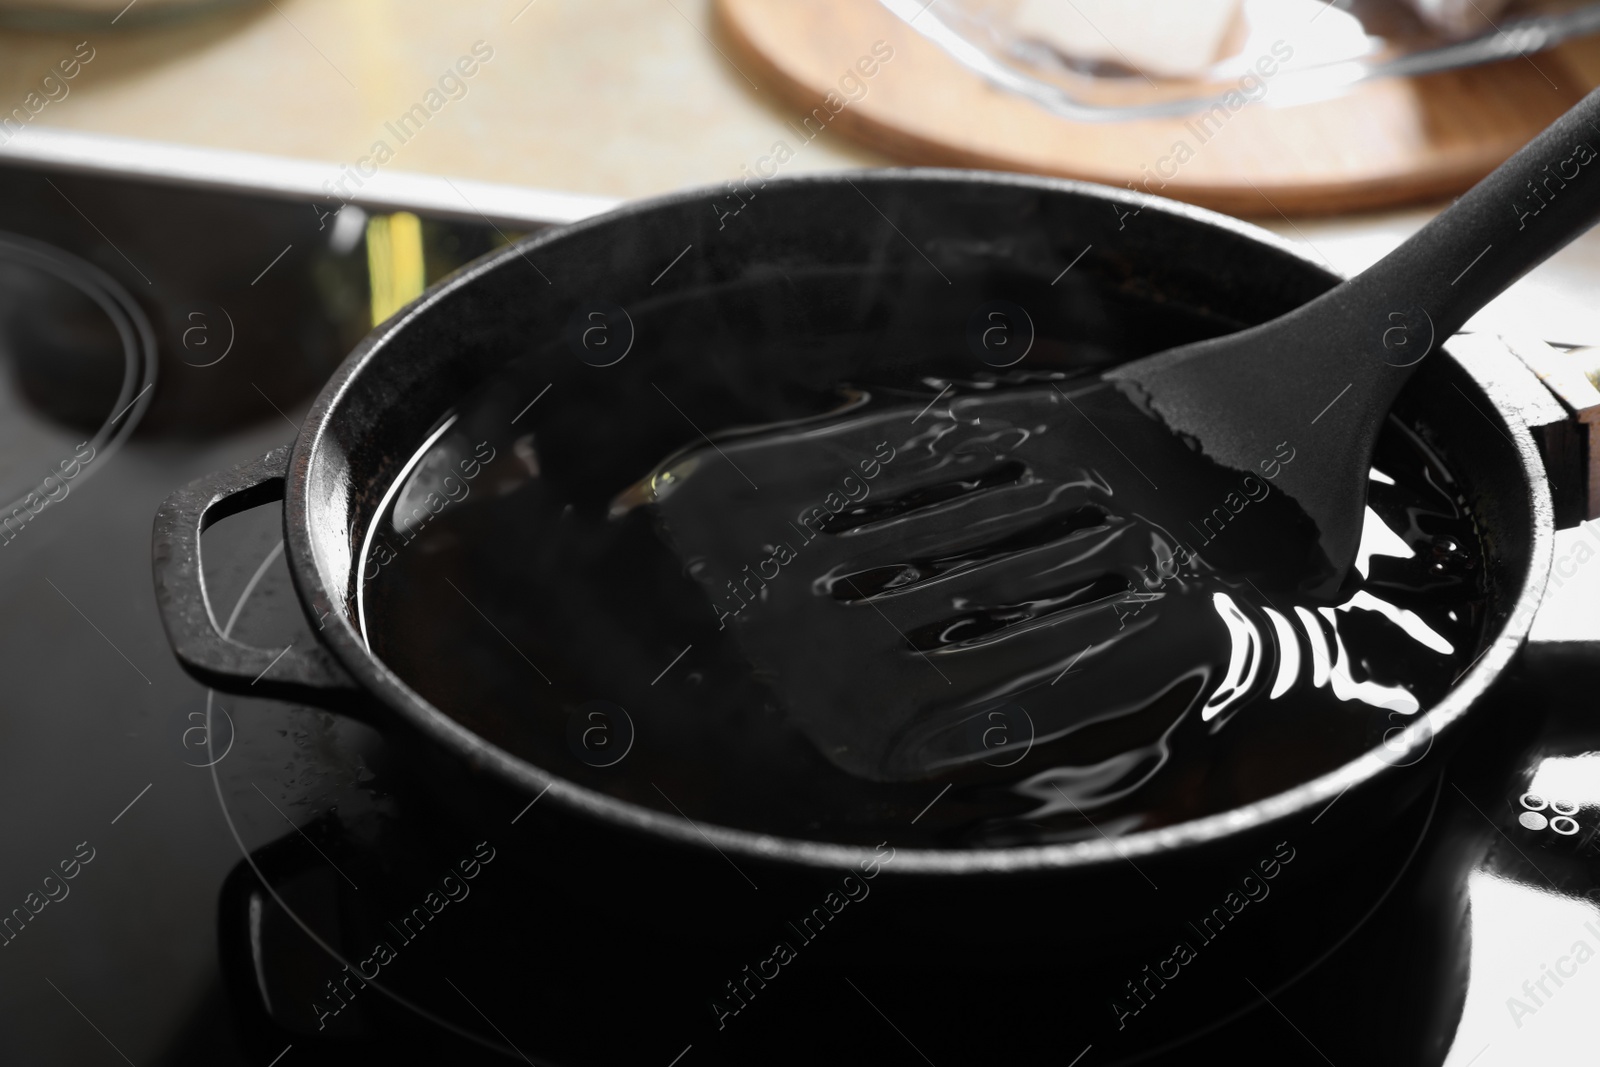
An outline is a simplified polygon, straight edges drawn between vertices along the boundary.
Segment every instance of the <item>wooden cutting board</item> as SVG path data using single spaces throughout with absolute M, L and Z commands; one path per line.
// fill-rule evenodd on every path
M 1244 106 L 1213 129 L 1198 130 L 1193 120 L 1169 119 L 1111 123 L 1072 123 L 984 82 L 873 0 L 714 0 L 722 48 L 739 69 L 806 115 L 821 107 L 829 118 L 823 135 L 851 137 L 910 163 L 1023 171 L 1139 188 L 1234 214 L 1260 215 L 1337 213 L 1441 198 L 1460 193 L 1600 82 L 1600 38 L 1576 41 L 1544 53 L 1467 70 L 1362 84 L 1338 99 L 1293 106 Z M 824 105 L 830 91 L 839 105 L 839 82 L 879 42 L 894 52 L 864 83 L 865 93 L 833 113 Z

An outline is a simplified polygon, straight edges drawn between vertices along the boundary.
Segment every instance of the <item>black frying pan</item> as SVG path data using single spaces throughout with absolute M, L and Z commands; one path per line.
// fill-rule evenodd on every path
M 513 811 L 541 795 L 529 818 L 545 836 L 550 859 L 581 857 L 564 869 L 594 892 L 639 905 L 631 888 L 665 862 L 700 875 L 651 885 L 651 905 L 678 919 L 716 914 L 722 927 L 737 904 L 691 887 L 733 877 L 730 860 L 754 882 L 806 891 L 874 860 L 874 849 L 690 822 L 672 809 L 623 802 L 527 760 L 482 725 L 468 726 L 431 705 L 367 650 L 355 618 L 360 548 L 392 481 L 445 411 L 508 362 L 544 344 L 553 393 L 610 388 L 624 418 L 657 373 L 644 349 L 606 368 L 579 359 L 563 343 L 584 307 L 644 307 L 668 290 L 737 283 L 781 303 L 792 275 L 825 271 L 857 277 L 862 300 L 842 301 L 813 317 L 750 326 L 788 330 L 823 354 L 837 337 L 879 336 L 877 376 L 916 381 L 922 356 L 891 343 L 910 311 L 980 296 L 944 279 L 1044 292 L 1119 337 L 1132 356 L 1276 317 L 1335 284 L 1334 274 L 1271 236 L 1222 216 L 1149 197 L 1070 182 L 982 173 L 883 171 L 770 182 L 732 216 L 724 191 L 696 191 L 650 201 L 534 237 L 485 258 L 433 288 L 366 338 L 323 389 L 293 445 L 175 492 L 156 516 L 153 567 L 162 616 L 179 662 L 201 682 L 225 691 L 290 700 L 364 717 L 404 738 L 455 803 Z M 1396 410 L 1423 427 L 1459 476 L 1489 552 L 1489 643 L 1479 659 L 1409 730 L 1317 779 L 1222 814 L 1120 837 L 1016 848 L 899 849 L 885 871 L 907 891 L 903 904 L 881 918 L 885 936 L 938 924 L 979 945 L 1012 936 L 1002 924 L 941 922 L 1004 901 L 1009 914 L 1050 915 L 1029 936 L 1081 941 L 1113 930 L 1163 877 L 1194 887 L 1234 875 L 1229 858 L 1248 864 L 1317 821 L 1315 862 L 1331 862 L 1358 840 L 1357 831 L 1417 795 L 1434 751 L 1457 734 L 1519 652 L 1542 594 L 1552 555 L 1552 503 L 1539 453 L 1515 409 L 1451 355 L 1438 353 L 1421 368 Z M 200 579 L 200 533 L 223 516 L 282 497 L 287 562 L 316 639 L 283 651 L 246 647 L 219 634 Z M 773 364 L 772 377 L 825 373 L 826 355 L 816 364 Z M 663 278 L 657 270 L 693 247 Z M 1095 900 L 1094 913 L 1062 905 Z

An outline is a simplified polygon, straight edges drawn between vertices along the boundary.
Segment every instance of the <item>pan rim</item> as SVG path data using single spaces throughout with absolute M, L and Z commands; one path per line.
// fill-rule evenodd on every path
M 643 214 L 724 195 L 718 186 L 703 186 L 625 204 L 611 211 L 532 235 L 478 261 L 438 283 L 365 337 L 341 364 L 313 403 L 291 452 L 284 497 L 285 543 L 290 572 L 303 605 L 330 610 L 319 636 L 360 686 L 410 727 L 476 769 L 487 771 L 531 796 L 544 796 L 575 815 L 687 845 L 785 865 L 841 870 L 872 862 L 878 854 L 871 847 L 790 837 L 696 821 L 623 800 L 573 782 L 494 745 L 417 694 L 365 646 L 346 613 L 344 594 L 331 595 L 317 561 L 315 524 L 309 491 L 314 466 L 357 379 L 380 362 L 390 341 L 448 295 L 517 258 L 577 233 L 622 223 Z M 1065 843 L 956 849 L 900 848 L 894 852 L 894 871 L 914 875 L 972 875 L 1087 868 L 1140 857 L 1174 854 L 1281 823 L 1331 801 L 1395 768 L 1394 751 L 1380 746 L 1293 788 L 1223 812 L 1124 836 Z M 1529 550 L 1519 588 L 1489 645 L 1437 704 L 1407 729 L 1408 749 L 1422 738 L 1438 738 L 1478 702 L 1524 644 L 1543 595 L 1553 558 L 1554 512 L 1546 472 L 1529 429 L 1507 397 L 1446 351 L 1457 370 L 1484 392 L 1509 431 L 1528 494 Z M 1272 232 L 1216 212 L 1144 193 L 1066 179 L 972 170 L 923 168 L 885 168 L 836 171 L 773 179 L 768 185 L 983 182 L 1071 194 L 1221 229 L 1294 258 L 1336 282 L 1344 276 Z

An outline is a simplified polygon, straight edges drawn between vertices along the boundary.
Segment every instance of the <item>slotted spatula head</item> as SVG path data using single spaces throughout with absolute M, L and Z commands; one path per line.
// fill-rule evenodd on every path
M 781 684 L 790 713 L 821 751 L 853 773 L 875 779 L 918 778 L 963 762 L 995 756 L 984 732 L 995 708 L 1025 717 L 1039 742 L 1151 704 L 1170 688 L 1165 723 L 1206 690 L 1206 664 L 1229 659 L 1227 629 L 1215 625 L 1217 612 L 1232 610 L 1195 582 L 1217 566 L 1279 590 L 1305 568 L 1291 538 L 1277 538 L 1277 554 L 1249 548 L 1264 529 L 1292 527 L 1299 514 L 1264 474 L 1244 479 L 1177 445 L 1113 387 L 1097 382 L 1068 388 L 1054 383 L 961 395 L 924 409 L 859 401 L 855 411 L 693 448 L 667 462 L 649 479 L 661 527 L 757 671 Z M 1177 637 L 1161 655 L 1192 661 L 1193 671 L 1141 669 L 1137 634 L 1160 621 Z M 1148 750 L 1095 773 L 1131 773 Z M 1145 477 L 1144 464 L 1173 480 L 1163 487 Z

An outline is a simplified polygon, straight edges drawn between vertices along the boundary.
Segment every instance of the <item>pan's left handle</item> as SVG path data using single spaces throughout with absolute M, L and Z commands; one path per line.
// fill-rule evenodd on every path
M 169 640 L 182 667 L 199 681 L 223 692 L 307 704 L 338 711 L 357 712 L 363 703 L 359 689 L 325 646 L 313 639 L 281 649 L 261 649 L 230 639 L 219 627 L 207 597 L 201 564 L 200 541 L 205 529 L 224 517 L 283 498 L 289 453 L 287 444 L 256 460 L 202 478 L 173 493 L 159 509 L 154 523 L 153 564 L 157 603 Z

